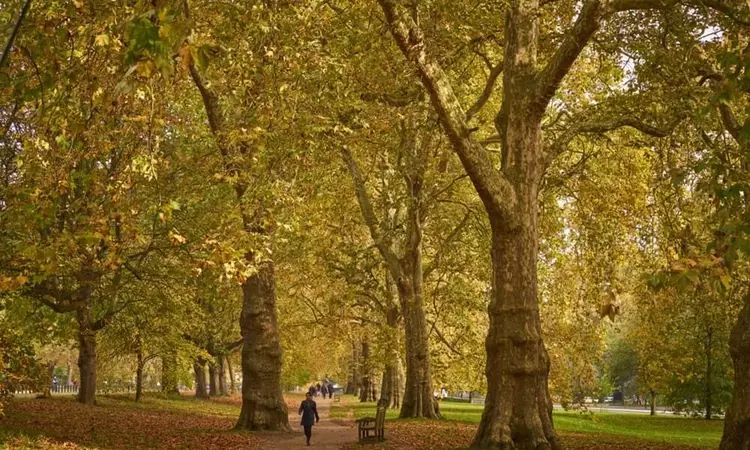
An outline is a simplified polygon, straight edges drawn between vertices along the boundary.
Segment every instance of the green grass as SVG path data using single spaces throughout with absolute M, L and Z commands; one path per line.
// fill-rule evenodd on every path
M 554 421 L 556 429 L 563 433 L 590 433 L 607 435 L 624 436 L 652 441 L 701 447 L 718 447 L 723 427 L 723 420 L 708 421 L 674 416 L 661 416 L 651 417 L 647 415 L 603 412 L 586 413 L 554 411 Z M 468 423 L 480 423 L 483 405 L 449 402 L 440 402 L 441 413 L 447 420 Z M 345 417 L 352 412 L 355 418 L 375 415 L 377 406 L 373 403 L 359 403 L 353 396 L 345 397 L 341 405 L 334 405 L 331 410 L 331 415 L 335 417 Z M 386 416 L 388 420 L 398 419 L 398 411 L 389 410 Z

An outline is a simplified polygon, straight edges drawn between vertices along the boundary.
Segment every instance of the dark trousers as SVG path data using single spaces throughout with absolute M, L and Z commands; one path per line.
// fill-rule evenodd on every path
M 304 425 L 304 433 L 308 442 L 309 442 L 312 434 L 312 425 Z

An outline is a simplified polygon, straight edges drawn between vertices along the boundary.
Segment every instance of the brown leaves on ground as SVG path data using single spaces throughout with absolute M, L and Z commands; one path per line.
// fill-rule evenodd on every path
M 443 421 L 386 421 L 386 442 L 376 445 L 369 444 L 361 445 L 353 444 L 345 446 L 343 450 L 377 449 L 400 450 L 441 450 L 464 449 L 469 447 L 475 435 L 477 425 L 464 423 Z M 565 433 L 560 436 L 567 450 L 702 450 L 696 448 L 628 438 L 622 436 L 591 434 L 573 434 Z
M 243 449 L 262 448 L 261 439 L 249 433 L 231 431 L 237 417 L 198 414 L 181 411 L 166 411 L 146 409 L 122 402 L 93 407 L 82 405 L 68 399 L 14 401 L 8 408 L 8 415 L 2 422 L 2 429 L 17 431 L 28 436 L 39 436 L 41 441 L 37 440 L 36 448 L 49 448 L 44 442 L 55 443 L 57 448 L 97 447 L 111 449 L 155 448 L 162 449 L 180 449 L 184 448 L 207 449 Z M 12 438 L 5 444 L 6 448 L 29 448 L 29 442 L 22 438 Z

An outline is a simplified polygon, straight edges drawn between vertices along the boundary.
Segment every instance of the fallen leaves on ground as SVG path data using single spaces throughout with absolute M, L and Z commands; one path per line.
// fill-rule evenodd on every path
M 200 449 L 243 449 L 262 448 L 262 441 L 250 433 L 232 431 L 236 418 L 222 416 L 188 413 L 184 411 L 151 410 L 120 402 L 93 407 L 82 405 L 68 399 L 15 401 L 9 406 L 7 416 L 2 422 L 3 430 L 7 440 L 0 448 L 14 449 L 25 448 L 56 448 L 75 449 L 85 447 L 116 449 L 148 448 L 165 449 L 195 448 Z M 32 436 L 33 440 L 20 435 Z
M 468 448 L 472 441 L 476 432 L 476 424 L 442 421 L 386 421 L 386 441 L 378 445 L 366 444 L 352 444 L 345 446 L 342 450 L 378 449 L 399 450 L 447 450 Z M 702 450 L 694 447 L 682 446 L 612 435 L 561 433 L 561 438 L 566 449 L 571 450 Z

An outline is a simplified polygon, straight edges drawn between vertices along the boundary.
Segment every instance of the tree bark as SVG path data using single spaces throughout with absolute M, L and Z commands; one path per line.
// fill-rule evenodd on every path
M 247 278 L 243 285 L 243 305 L 240 321 L 241 332 L 244 340 L 242 352 L 242 371 L 243 375 L 242 394 L 242 410 L 235 428 L 254 430 L 279 430 L 290 431 L 287 407 L 282 395 L 281 380 L 282 353 L 277 326 L 276 293 L 274 266 L 272 261 L 254 262 L 252 255 L 248 255 L 248 260 L 256 265 L 258 272 Z
M 219 391 L 218 387 L 219 383 L 217 366 L 215 362 L 209 362 L 208 367 L 208 379 L 209 397 L 215 397 L 219 395 Z
M 145 366 L 142 350 L 143 349 L 139 348 L 136 355 L 137 357 L 136 385 L 135 401 L 140 402 L 142 396 L 143 386 L 143 380 L 144 364 Z
M 351 364 L 349 372 L 349 379 L 346 388 L 346 394 L 358 396 L 359 394 L 359 388 L 361 381 L 359 347 L 357 342 L 352 342 L 352 355 Z
M 193 367 L 195 376 L 195 398 L 208 398 L 209 396 L 207 389 L 206 382 L 205 366 L 206 362 L 205 359 L 199 357 L 195 359 Z
M 705 387 L 706 395 L 705 404 L 706 408 L 705 415 L 706 420 L 712 420 L 713 381 L 712 376 L 713 369 L 712 366 L 713 365 L 712 356 L 713 334 L 713 329 L 709 326 L 707 331 L 706 340 L 706 356 L 707 360 L 706 367 L 706 376 Z
M 397 306 L 392 305 L 387 312 L 387 324 L 393 336 L 393 340 L 389 348 L 388 361 L 386 364 L 383 376 L 381 388 L 381 395 L 378 404 L 389 408 L 397 408 L 401 405 L 400 391 L 401 387 L 399 374 L 400 364 L 399 350 L 400 344 L 398 337 L 399 332 L 398 327 L 399 310 Z
M 655 403 L 656 393 L 653 389 L 649 391 L 650 397 L 650 415 L 655 417 L 656 413 L 656 405 Z
M 372 371 L 370 359 L 370 355 L 369 342 L 364 341 L 362 344 L 361 360 L 362 368 L 362 374 L 360 390 L 360 402 L 366 402 L 375 401 L 374 384 L 372 377 Z
M 720 446 L 720 450 L 750 450 L 750 294 L 745 299 L 745 304 L 732 331 L 730 339 L 730 353 L 734 362 L 735 380 L 732 402 L 725 417 L 723 437 Z
M 231 361 L 231 357 L 227 355 L 226 359 L 226 363 L 230 380 L 230 394 L 232 395 L 236 392 L 235 377 L 233 367 Z
M 79 391 L 77 397 L 78 402 L 89 405 L 95 404 L 96 388 L 96 332 L 92 318 L 90 306 L 86 305 L 76 311 L 76 316 L 79 328 L 78 334 L 79 346 L 79 353 L 78 362 L 80 381 Z
M 219 396 L 228 396 L 229 394 L 227 390 L 226 380 L 225 359 L 225 355 L 220 355 L 218 361 L 218 369 L 217 373 Z

